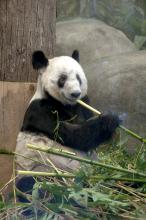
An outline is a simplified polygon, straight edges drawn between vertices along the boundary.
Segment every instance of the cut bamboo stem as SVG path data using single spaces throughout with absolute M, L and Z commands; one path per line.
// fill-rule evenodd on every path
M 72 174 L 60 173 L 52 173 L 44 172 L 30 171 L 18 170 L 17 173 L 21 175 L 25 175 L 40 176 L 55 177 L 60 177 L 69 178 L 73 178 L 76 176 Z
M 80 100 L 76 101 L 81 105 L 95 113 L 99 115 L 101 115 L 101 112 L 97 110 L 89 105 Z
M 91 179 L 100 180 L 114 180 L 126 182 L 140 182 L 138 183 L 142 182 L 140 183 L 146 183 L 146 179 L 137 178 L 133 178 L 121 177 L 117 178 L 119 177 L 112 177 L 98 176 L 91 176 Z
M 58 173 L 53 173 L 45 172 L 29 171 L 19 170 L 16 172 L 20 175 L 24 175 L 39 176 L 55 177 L 68 178 L 74 178 L 77 177 L 73 174 L 61 173 L 62 172 Z M 139 182 L 146 183 L 146 179 L 132 178 L 126 178 L 126 177 L 124 178 L 120 177 L 122 178 L 118 177 L 120 178 L 115 177 L 111 177 L 99 176 L 101 177 L 97 176 L 91 176 L 91 179 L 100 180 L 114 180 L 126 182 Z
M 130 135 L 142 142 L 145 143 L 146 143 L 146 139 L 135 133 L 129 129 L 128 129 L 125 127 L 121 125 L 120 124 L 120 128 Z M 81 105 L 95 113 L 99 115 L 101 115 L 101 112 L 97 110 L 89 105 L 80 100 L 76 101 Z
M 74 155 L 64 153 L 58 149 L 49 148 L 36 146 L 32 144 L 27 144 L 27 147 L 34 150 L 38 150 L 43 152 L 52 154 L 56 155 L 61 156 L 75 160 L 89 164 L 99 166 L 113 170 L 122 171 L 120 172 L 128 173 L 134 175 L 143 176 L 141 177 L 146 177 L 146 174 L 142 173 L 137 172 L 139 171 L 125 169 L 120 167 L 113 167 L 115 166 L 105 164 L 95 161 L 84 158 L 79 157 Z

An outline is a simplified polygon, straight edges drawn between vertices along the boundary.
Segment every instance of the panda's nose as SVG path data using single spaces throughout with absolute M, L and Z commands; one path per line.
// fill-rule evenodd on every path
M 78 98 L 80 96 L 81 92 L 73 92 L 72 94 L 71 92 L 71 97 L 76 98 Z

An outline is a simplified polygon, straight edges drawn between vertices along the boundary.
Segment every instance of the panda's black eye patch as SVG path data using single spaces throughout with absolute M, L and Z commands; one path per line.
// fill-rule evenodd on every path
M 59 88 L 63 88 L 65 83 L 67 79 L 67 75 L 64 74 L 60 75 L 60 76 L 57 83 Z
M 79 75 L 77 74 L 76 73 L 76 77 L 80 84 L 81 86 L 82 82 L 82 81 Z

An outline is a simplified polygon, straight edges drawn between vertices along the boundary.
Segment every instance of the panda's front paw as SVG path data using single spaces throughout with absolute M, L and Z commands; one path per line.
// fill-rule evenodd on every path
M 101 115 L 100 118 L 100 128 L 102 135 L 104 135 L 106 139 L 110 139 L 114 133 L 117 127 L 119 127 L 120 123 L 121 125 L 121 120 L 117 114 L 109 113 L 110 114 Z

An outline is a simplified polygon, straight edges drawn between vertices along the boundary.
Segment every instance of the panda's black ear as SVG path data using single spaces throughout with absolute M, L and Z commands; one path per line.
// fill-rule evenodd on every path
M 72 54 L 72 58 L 75 59 L 78 63 L 80 60 L 79 55 L 79 51 L 78 50 L 74 50 Z
M 39 69 L 47 67 L 48 63 L 48 59 L 47 59 L 42 51 L 35 51 L 34 53 L 33 51 L 32 58 L 32 62 L 33 68 L 38 70 Z

